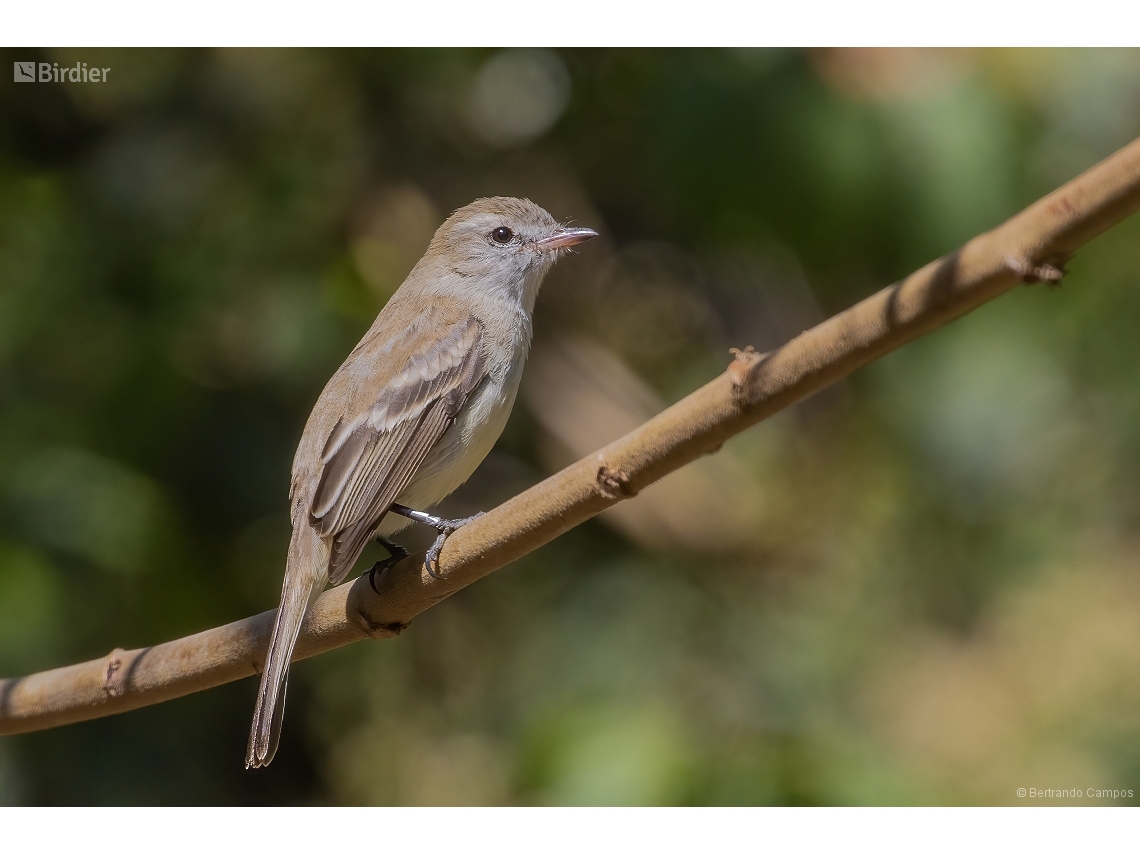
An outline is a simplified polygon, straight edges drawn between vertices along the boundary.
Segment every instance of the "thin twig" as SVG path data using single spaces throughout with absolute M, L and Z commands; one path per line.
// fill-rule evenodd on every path
M 888 352 L 964 314 L 1022 282 L 1058 281 L 1065 263 L 1078 248 L 1140 208 L 1140 143 L 1139 139 L 995 229 L 806 332 L 769 354 L 740 351 L 726 372 L 618 441 L 566 468 L 459 530 L 448 540 L 440 561 L 441 582 L 423 572 L 423 552 L 405 559 L 378 580 L 379 595 L 371 590 L 366 577 L 327 591 L 315 603 L 304 624 L 293 659 L 310 657 L 364 638 L 385 638 L 402 631 L 416 615 L 484 576 L 539 547 L 703 454 L 714 452 L 728 438 L 817 391 Z M 275 612 L 270 611 L 189 637 L 134 651 L 116 650 L 101 659 L 0 682 L 0 734 L 30 731 L 127 711 L 256 674 L 261 666 Z

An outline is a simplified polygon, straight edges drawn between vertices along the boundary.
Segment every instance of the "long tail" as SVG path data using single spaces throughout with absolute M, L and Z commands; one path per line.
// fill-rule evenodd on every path
M 295 524 L 291 540 L 280 606 L 275 621 L 262 676 L 250 732 L 246 758 L 246 769 L 267 766 L 272 760 L 277 749 L 281 731 L 289 665 L 303 619 L 309 604 L 324 587 L 329 559 L 328 547 L 311 527 L 302 520 Z

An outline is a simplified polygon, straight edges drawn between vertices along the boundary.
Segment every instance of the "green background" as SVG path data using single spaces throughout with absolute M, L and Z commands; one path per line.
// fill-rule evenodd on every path
M 292 453 L 315 397 L 452 210 L 481 195 L 522 195 L 603 235 L 556 267 L 539 298 L 533 360 L 506 433 L 477 475 L 441 509 L 454 514 L 489 508 L 616 436 L 724 370 L 731 346 L 773 347 L 996 224 L 1140 134 L 1140 51 L 662 50 L 458 51 L 3 50 L 2 71 L 18 60 L 110 67 L 107 84 L 0 84 L 0 675 L 13 676 L 181 636 L 276 606 L 288 535 L 287 490 Z M 1078 253 L 1061 288 L 1023 287 L 752 430 L 619 509 L 590 522 L 426 613 L 396 640 L 356 645 L 295 666 L 281 750 L 270 769 L 250 774 L 241 766 L 256 684 L 249 680 L 113 718 L 0 740 L 0 803 L 28 804 L 1021 804 L 1016 788 L 1140 788 L 1140 388 L 1140 219 L 1132 219 Z

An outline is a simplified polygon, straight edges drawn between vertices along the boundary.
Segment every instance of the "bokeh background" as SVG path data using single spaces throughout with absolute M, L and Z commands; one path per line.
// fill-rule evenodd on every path
M 443 510 L 456 515 L 490 507 L 621 434 L 725 369 L 732 345 L 768 349 L 989 228 L 1140 134 L 1140 51 L 711 50 L 445 50 L 5 50 L 0 119 L 0 675 L 18 675 L 176 637 L 276 606 L 288 535 L 287 488 L 293 450 L 317 394 L 453 209 L 480 195 L 527 195 L 554 214 L 603 233 L 555 269 L 538 300 L 536 345 L 518 404 L 493 455 Z M 0 740 L 0 802 L 15 804 L 1018 804 L 1016 787 L 1140 788 L 1140 219 L 1132 219 L 1080 252 L 1061 288 L 1023 287 L 728 443 L 726 447 L 426 613 L 396 640 L 356 645 L 294 667 L 281 752 L 266 772 L 241 768 L 255 685 L 252 679 L 123 716 Z M 107 84 L 13 84 L 5 75 L 12 60 L 110 67 Z

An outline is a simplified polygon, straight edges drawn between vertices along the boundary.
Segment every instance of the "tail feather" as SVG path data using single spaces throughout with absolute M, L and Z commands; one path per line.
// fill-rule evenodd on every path
M 294 529 L 279 609 L 277 613 L 263 670 L 248 743 L 246 758 L 246 769 L 267 766 L 273 759 L 280 737 L 289 667 L 302 622 L 310 602 L 320 591 L 327 576 L 328 548 L 314 531 L 302 521 Z

